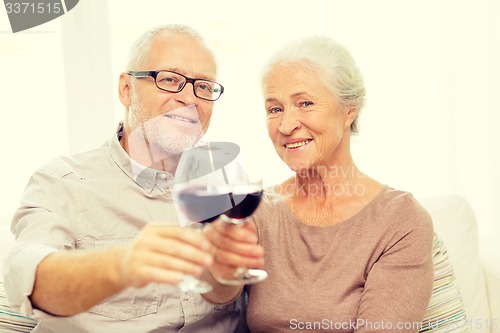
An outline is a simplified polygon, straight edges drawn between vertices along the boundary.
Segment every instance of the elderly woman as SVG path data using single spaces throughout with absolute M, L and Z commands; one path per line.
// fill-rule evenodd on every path
M 315 37 L 305 39 L 284 48 L 272 59 L 264 71 L 263 84 L 268 134 L 278 155 L 296 174 L 275 187 L 274 191 L 285 198 L 282 202 L 261 205 L 254 216 L 260 243 L 266 251 L 264 268 L 270 273 L 267 280 L 250 287 L 247 318 L 251 332 L 278 332 L 292 330 L 320 330 L 350 332 L 417 332 L 430 299 L 433 283 L 432 241 L 433 231 L 431 218 L 410 193 L 394 189 L 377 181 L 360 171 L 353 160 L 350 149 L 350 138 L 358 129 L 358 116 L 364 102 L 365 92 L 362 76 L 349 53 L 343 46 L 328 38 Z
M 253 216 L 259 240 L 265 251 L 265 269 L 270 275 L 265 281 L 249 286 L 247 321 L 251 332 L 327 331 L 350 332 L 417 332 L 429 302 L 433 286 L 433 269 L 432 252 L 433 230 L 431 218 L 410 193 L 394 189 L 377 181 L 360 171 L 353 160 L 350 149 L 350 138 L 358 129 L 358 116 L 364 102 L 365 90 L 361 74 L 347 50 L 329 38 L 315 37 L 305 39 L 284 48 L 272 59 L 264 71 L 263 84 L 268 134 L 278 155 L 295 172 L 294 176 L 274 187 L 272 199 L 278 197 L 284 200 L 264 200 Z M 211 238 L 218 249 L 216 259 L 228 255 L 223 237 Z M 232 237 L 230 232 L 219 227 L 220 234 Z

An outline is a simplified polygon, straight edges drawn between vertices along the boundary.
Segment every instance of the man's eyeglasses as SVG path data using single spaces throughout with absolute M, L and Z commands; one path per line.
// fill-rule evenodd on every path
M 192 83 L 194 95 L 199 98 L 210 101 L 215 101 L 220 97 L 224 90 L 224 87 L 218 83 L 210 80 L 190 78 L 175 72 L 164 70 L 159 70 L 155 71 L 130 71 L 126 73 L 137 78 L 152 77 L 155 79 L 156 86 L 161 90 L 176 93 L 181 91 L 185 87 L 187 83 Z

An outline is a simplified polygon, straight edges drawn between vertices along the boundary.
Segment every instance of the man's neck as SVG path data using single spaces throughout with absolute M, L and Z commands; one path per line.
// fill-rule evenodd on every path
M 147 142 L 142 143 L 140 147 L 131 148 L 128 143 L 128 134 L 124 131 L 119 143 L 132 160 L 145 167 L 167 172 L 174 175 L 182 153 L 172 153 L 163 150 L 159 151 L 152 146 Z

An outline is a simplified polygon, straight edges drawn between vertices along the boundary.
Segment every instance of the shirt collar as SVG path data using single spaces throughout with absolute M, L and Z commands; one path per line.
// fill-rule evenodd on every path
M 132 159 L 130 159 L 132 173 L 134 181 L 140 186 L 144 189 L 148 189 L 148 190 L 156 185 L 162 190 L 167 188 L 174 177 L 171 173 L 165 171 L 161 171 L 144 166 Z
M 123 172 L 129 176 L 135 183 L 145 190 L 151 193 L 155 186 L 155 185 L 161 190 L 165 190 L 170 184 L 174 177 L 173 175 L 167 172 L 161 171 L 144 166 L 132 159 L 130 157 L 121 145 L 119 140 L 123 137 L 123 122 L 120 122 L 116 133 L 111 140 L 109 144 L 110 152 L 113 159 Z

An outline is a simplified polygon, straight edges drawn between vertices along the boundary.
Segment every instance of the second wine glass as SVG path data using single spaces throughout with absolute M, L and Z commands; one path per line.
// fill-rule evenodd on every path
M 243 226 L 258 207 L 261 201 L 263 193 L 263 189 L 262 178 L 255 176 L 251 176 L 246 173 L 237 173 L 240 177 L 232 178 L 224 175 L 226 185 L 220 185 L 218 192 L 226 195 L 229 200 L 230 206 L 221 216 L 222 220 L 227 223 Z M 259 269 L 249 269 L 240 265 L 234 272 L 224 274 L 217 277 L 218 281 L 224 284 L 231 285 L 251 284 L 259 282 L 267 278 L 267 271 Z

